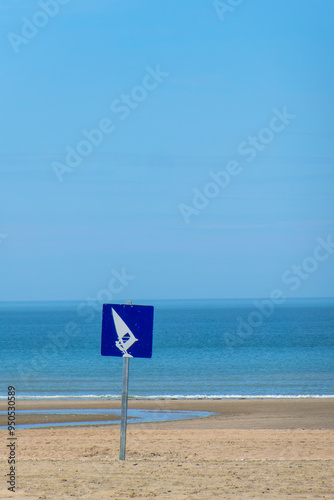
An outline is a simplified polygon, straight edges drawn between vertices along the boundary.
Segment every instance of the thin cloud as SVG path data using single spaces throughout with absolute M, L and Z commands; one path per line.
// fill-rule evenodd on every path
M 318 220 L 307 220 L 281 221 L 266 223 L 256 223 L 230 224 L 226 223 L 222 224 L 213 224 L 197 225 L 196 228 L 201 229 L 205 229 L 209 230 L 214 229 L 268 229 L 287 228 L 291 228 L 310 229 L 311 226 L 317 227 L 322 226 L 334 225 L 334 219 L 322 219 Z

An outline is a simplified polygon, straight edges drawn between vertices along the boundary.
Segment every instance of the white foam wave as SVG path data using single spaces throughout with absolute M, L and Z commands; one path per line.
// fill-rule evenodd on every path
M 161 395 L 129 395 L 129 399 L 134 400 L 214 400 L 237 399 L 319 399 L 334 398 L 334 394 L 322 395 L 313 395 L 309 394 L 305 395 L 247 395 L 237 394 L 219 395 L 197 394 L 192 395 L 172 394 L 163 394 Z M 105 394 L 107 395 L 96 395 L 92 394 L 86 395 L 66 395 L 62 394 L 56 395 L 21 395 L 17 394 L 17 399 L 22 400 L 47 399 L 61 399 L 65 400 L 69 399 L 90 400 L 88 399 L 109 400 L 120 400 L 122 395 Z M 0 396 L 0 399 L 7 399 L 7 396 Z

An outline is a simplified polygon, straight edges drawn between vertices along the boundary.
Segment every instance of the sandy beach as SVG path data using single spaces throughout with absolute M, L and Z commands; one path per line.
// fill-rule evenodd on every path
M 120 500 L 132 498 L 149 498 L 179 500 L 191 499 L 208 500 L 216 498 L 231 499 L 334 499 L 334 399 L 264 399 L 260 400 L 129 401 L 129 408 L 204 411 L 215 412 L 210 417 L 166 422 L 138 423 L 129 420 L 127 438 L 127 453 L 125 462 L 118 461 L 120 425 L 105 425 L 102 420 L 99 426 L 31 428 L 16 431 L 16 493 L 7 490 L 6 477 L 8 470 L 8 430 L 0 430 L 1 443 L 2 483 L 0 487 L 0 498 L 39 499 L 105 499 Z M 120 401 L 90 400 L 35 400 L 18 402 L 17 408 L 29 410 L 58 409 L 120 408 Z M 17 423 L 50 422 L 60 421 L 58 416 L 33 414 L 17 418 Z M 78 420 L 74 413 L 62 417 L 64 421 Z

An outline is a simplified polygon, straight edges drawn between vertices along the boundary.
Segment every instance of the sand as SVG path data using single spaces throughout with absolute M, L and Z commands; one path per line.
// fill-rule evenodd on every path
M 217 412 L 206 418 L 155 423 L 129 423 L 127 435 L 127 453 L 125 462 L 118 461 L 120 425 L 104 425 L 76 427 L 57 427 L 17 430 L 16 462 L 16 493 L 8 492 L 6 482 L 8 449 L 6 449 L 8 432 L 0 429 L 0 444 L 1 470 L 0 499 L 105 499 L 120 500 L 134 498 L 148 498 L 178 500 L 245 499 L 334 499 L 334 399 L 309 399 L 277 400 L 130 401 L 128 407 L 176 410 L 200 410 Z M 81 408 L 120 408 L 120 401 L 18 401 L 18 409 Z M 69 420 L 75 418 L 73 414 L 65 417 Z M 55 418 L 51 414 L 49 422 L 54 422 Z M 30 416 L 32 422 L 40 417 Z

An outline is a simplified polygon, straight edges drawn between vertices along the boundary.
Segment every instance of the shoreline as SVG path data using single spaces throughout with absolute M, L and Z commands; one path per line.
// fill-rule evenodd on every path
M 215 400 L 211 399 L 187 400 L 128 400 L 128 409 L 156 410 L 170 412 L 187 411 L 191 412 L 198 411 L 212 412 L 210 416 L 189 419 L 143 423 L 129 421 L 129 425 L 159 428 L 206 428 L 235 429 L 334 429 L 334 398 L 287 399 L 233 399 Z M 73 410 L 73 413 L 67 415 L 61 414 L 61 422 L 68 422 L 83 421 L 86 415 L 76 415 L 75 410 L 119 410 L 121 406 L 121 400 L 109 400 L 93 399 L 85 400 L 63 399 L 44 399 L 22 400 L 18 398 L 16 402 L 17 424 L 23 423 L 23 419 L 27 421 L 36 422 L 36 410 L 55 410 L 48 416 L 43 415 L 43 423 L 49 418 L 55 423 L 61 410 Z M 101 420 L 101 426 L 106 417 L 94 414 L 94 420 Z M 7 417 L 1 414 L 0 419 L 0 424 Z M 24 414 L 19 412 L 24 410 Z M 30 409 L 33 413 L 29 414 Z

